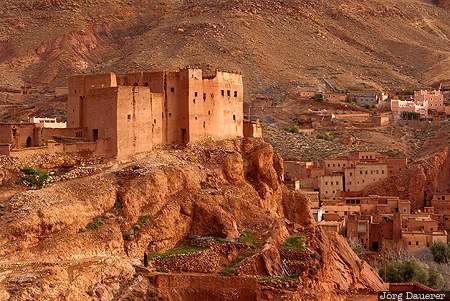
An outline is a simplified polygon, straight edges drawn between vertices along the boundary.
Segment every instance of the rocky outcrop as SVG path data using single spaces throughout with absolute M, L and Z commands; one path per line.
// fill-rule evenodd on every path
M 450 164 L 449 155 L 449 148 L 446 147 L 434 153 L 425 157 L 418 161 L 410 165 L 408 169 L 398 176 L 390 177 L 366 188 L 362 193 L 366 195 L 374 194 L 383 195 L 398 195 L 411 201 L 412 209 L 422 209 L 427 201 L 431 200 L 433 195 L 438 192 L 443 192 L 447 191 L 450 182 L 449 175 Z
M 326 290 L 328 294 L 335 294 L 337 288 L 347 292 L 351 288 L 377 290 L 382 285 L 375 273 L 366 267 L 356 256 L 343 239 L 328 237 L 316 229 L 309 210 L 309 200 L 301 194 L 288 192 L 282 184 L 283 163 L 271 146 L 258 139 L 245 139 L 189 147 L 183 150 L 163 150 L 135 162 L 92 176 L 53 184 L 41 190 L 23 192 L 18 194 L 5 203 L 6 210 L 0 221 L 0 270 L 7 274 L 0 274 L 0 296 L 9 294 L 11 300 L 43 299 L 48 300 L 111 300 L 119 296 L 127 296 L 140 288 L 146 293 L 152 289 L 172 300 L 190 300 L 179 297 L 189 295 L 183 286 L 176 294 L 169 290 L 176 280 L 167 274 L 168 284 L 160 286 L 143 281 L 137 265 L 141 265 L 145 253 L 163 252 L 195 239 L 212 239 L 212 243 L 194 254 L 181 254 L 166 260 L 164 255 L 151 264 L 170 271 L 203 273 L 217 273 L 227 269 L 232 274 L 239 276 L 237 281 L 245 281 L 250 274 L 255 282 L 255 275 L 278 276 L 282 273 L 281 247 L 288 236 L 307 233 L 308 248 L 322 255 L 324 263 L 318 276 L 300 281 L 295 285 L 309 285 L 316 292 Z M 249 294 L 258 297 L 261 289 L 259 285 Z M 199 295 L 208 293 L 209 286 L 198 291 Z M 249 233 L 247 238 L 239 239 L 241 233 Z M 282 291 L 275 289 L 271 293 L 283 295 Z M 300 288 L 291 287 L 290 295 Z

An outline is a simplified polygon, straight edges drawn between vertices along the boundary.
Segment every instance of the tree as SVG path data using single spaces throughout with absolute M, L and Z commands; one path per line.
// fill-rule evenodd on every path
M 445 289 L 445 281 L 442 275 L 435 268 L 431 268 L 426 264 L 421 262 L 416 259 L 410 259 L 412 260 L 400 261 L 392 261 L 387 264 L 386 269 L 386 280 L 391 283 L 410 282 L 418 282 L 436 289 Z M 384 279 L 384 268 L 380 268 L 379 273 L 380 277 Z
M 438 263 L 448 263 L 450 252 L 448 245 L 443 242 L 439 241 L 434 243 L 430 246 L 430 250 L 433 256 L 434 261 Z

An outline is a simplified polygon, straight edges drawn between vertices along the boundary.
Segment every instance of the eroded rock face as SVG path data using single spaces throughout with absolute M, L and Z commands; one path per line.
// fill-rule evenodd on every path
M 445 147 L 439 151 L 428 156 L 414 163 L 405 171 L 399 176 L 390 177 L 366 188 L 362 193 L 366 195 L 374 194 L 383 195 L 398 195 L 403 198 L 411 200 L 412 209 L 422 209 L 425 205 L 426 201 L 431 199 L 433 195 L 438 192 L 445 192 L 448 188 L 450 170 L 449 159 L 449 148 Z
M 311 234 L 311 248 L 320 250 L 325 262 L 320 276 L 309 285 L 319 292 L 325 288 L 330 295 L 338 288 L 345 290 L 351 287 L 378 289 L 382 284 L 373 271 L 358 265 L 358 259 L 345 242 L 336 238 L 328 239 L 324 233 L 317 231 L 310 213 L 308 199 L 301 194 L 288 192 L 282 185 L 283 161 L 269 145 L 258 139 L 224 141 L 219 145 L 188 148 L 182 151 L 162 152 L 120 168 L 93 176 L 54 184 L 41 190 L 22 192 L 6 202 L 0 223 L 0 296 L 12 300 L 111 300 L 120 296 L 132 296 L 131 292 L 141 290 L 145 296 L 154 289 L 170 300 L 185 300 L 179 296 L 189 296 L 188 287 L 181 286 L 176 293 L 169 287 L 175 283 L 167 275 L 168 286 L 154 287 L 144 280 L 136 265 L 141 265 L 145 253 L 162 252 L 173 248 L 192 236 L 237 239 L 243 231 L 252 232 L 258 242 L 251 247 L 240 245 L 212 249 L 197 256 L 208 263 L 193 266 L 196 260 L 175 258 L 164 266 L 172 270 L 216 273 L 232 262 L 245 249 L 252 249 L 252 253 L 235 272 L 245 284 L 248 275 L 281 275 L 280 248 L 287 237 L 305 229 Z M 262 287 L 252 282 L 253 291 L 247 293 L 259 300 Z M 199 296 L 206 293 L 214 286 L 212 282 L 208 289 L 198 289 Z M 280 297 L 284 292 L 275 289 L 269 293 Z M 295 289 L 287 295 L 296 297 Z M 224 292 L 232 292 L 232 288 L 223 288 Z

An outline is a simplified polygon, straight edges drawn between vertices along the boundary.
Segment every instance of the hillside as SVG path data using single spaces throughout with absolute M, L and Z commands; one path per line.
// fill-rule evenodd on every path
M 111 165 L 92 162 L 83 166 L 91 173 L 83 173 L 77 168 L 67 171 L 68 158 L 34 158 L 31 166 L 53 170 L 66 166 L 64 177 L 39 190 L 28 190 L 15 184 L 20 172 L 16 167 L 31 163 L 17 159 L 0 161 L 0 185 L 16 192 L 0 199 L 0 300 L 181 300 L 185 301 L 210 300 L 304 300 L 306 294 L 310 300 L 335 300 L 359 292 L 372 293 L 386 288 L 377 273 L 354 253 L 344 238 L 334 234 L 328 234 L 317 227 L 309 211 L 309 201 L 302 193 L 288 191 L 282 182 L 283 161 L 270 145 L 258 139 L 212 141 L 186 148 L 182 151 L 176 149 L 156 150 L 144 158 L 122 165 Z M 144 268 L 146 255 L 148 253 L 148 268 Z M 60 173 L 51 177 L 53 181 L 61 177 Z
M 0 9 L 0 86 L 19 87 L 25 83 L 38 87 L 64 85 L 67 75 L 80 72 L 125 71 L 182 67 L 188 65 L 196 65 L 208 69 L 243 70 L 249 93 L 267 93 L 274 95 L 287 88 L 305 84 L 323 84 L 322 79 L 326 77 L 339 87 L 349 87 L 357 83 L 388 87 L 427 85 L 450 77 L 450 15 L 447 1 L 391 0 L 348 1 L 330 0 L 285 0 L 281 1 L 253 0 L 182 1 L 178 0 L 78 0 L 4 0 Z

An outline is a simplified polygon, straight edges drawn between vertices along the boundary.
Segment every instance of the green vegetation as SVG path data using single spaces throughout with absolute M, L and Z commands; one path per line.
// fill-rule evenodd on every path
M 103 226 L 106 222 L 106 219 L 103 217 L 97 217 L 93 219 L 93 221 L 88 224 L 85 228 L 81 228 L 80 231 L 80 232 L 93 231 L 98 229 Z
M 116 212 L 120 212 L 120 214 L 123 208 L 123 205 L 118 196 L 117 195 L 116 201 L 114 205 L 114 209 Z
M 284 275 L 276 276 L 262 275 L 258 275 L 257 278 L 259 281 L 270 282 L 277 282 L 294 281 L 298 281 L 299 277 L 299 275 L 298 274 L 295 274 L 291 275 Z
M 239 243 L 244 244 L 248 246 L 255 246 L 256 244 L 256 239 L 253 233 L 249 232 L 251 231 L 246 231 L 241 232 L 240 236 L 238 240 Z
M 430 250 L 433 256 L 434 261 L 438 263 L 447 263 L 449 262 L 450 254 L 450 249 L 449 245 L 443 242 L 439 241 L 434 243 L 430 246 Z
M 405 112 L 401 112 L 401 118 L 405 120 L 419 120 L 420 118 L 420 114 L 416 112 L 409 112 L 403 111 Z
M 293 251 L 302 252 L 306 250 L 306 238 L 303 236 L 291 236 L 285 240 L 282 246 L 283 251 L 284 250 Z
M 139 230 L 141 229 L 147 224 L 149 220 L 149 216 L 147 215 L 144 215 L 140 216 L 137 223 L 134 228 Z
M 127 241 L 129 241 L 133 240 L 136 234 L 138 234 L 141 229 L 145 227 L 145 226 L 149 221 L 150 217 L 147 215 L 143 215 L 139 217 L 137 222 L 130 233 L 126 233 L 123 235 L 123 239 Z M 120 201 L 116 201 L 115 208 L 116 211 L 116 204 L 117 206 L 117 210 L 120 210 L 118 209 L 119 207 L 121 211 L 122 209 L 122 204 Z
M 405 282 L 418 282 L 433 288 L 440 290 L 444 289 L 446 287 L 446 283 L 444 277 L 434 268 L 430 268 L 425 264 L 415 259 L 410 260 L 402 261 L 393 261 L 388 263 L 386 267 L 386 280 L 389 282 L 394 282 L 398 283 Z M 380 277 L 384 279 L 384 267 L 379 270 Z
M 237 268 L 242 262 L 243 261 L 248 258 L 255 254 L 254 250 L 252 250 L 250 249 L 240 254 L 232 261 L 231 261 L 229 265 L 223 269 L 220 273 L 220 275 L 225 276 L 231 276 L 236 275 L 236 270 Z
M 335 138 L 333 133 L 328 131 L 320 133 L 315 136 L 319 139 L 330 141 L 334 140 L 334 138 Z
M 316 93 L 312 98 L 313 100 L 318 101 L 323 101 L 324 99 L 323 95 L 320 93 Z
M 402 91 L 395 93 L 398 95 L 414 95 L 414 90 L 412 89 L 407 88 L 409 89 L 403 89 Z
M 283 128 L 283 130 L 291 133 L 298 134 L 300 133 L 299 128 L 295 126 L 291 126 L 293 127 L 289 127 Z
M 206 248 L 205 248 L 197 246 L 181 246 L 176 248 L 169 250 L 165 252 L 159 252 L 153 253 L 149 255 L 149 258 L 160 258 L 162 259 L 177 255 L 189 254 L 202 252 L 208 249 Z
M 43 188 L 43 187 L 47 181 L 49 176 L 48 172 L 37 169 L 36 169 L 29 167 L 19 169 L 24 173 L 24 177 L 23 175 L 18 182 L 18 184 L 24 184 L 30 187 L 35 189 L 39 189 Z

